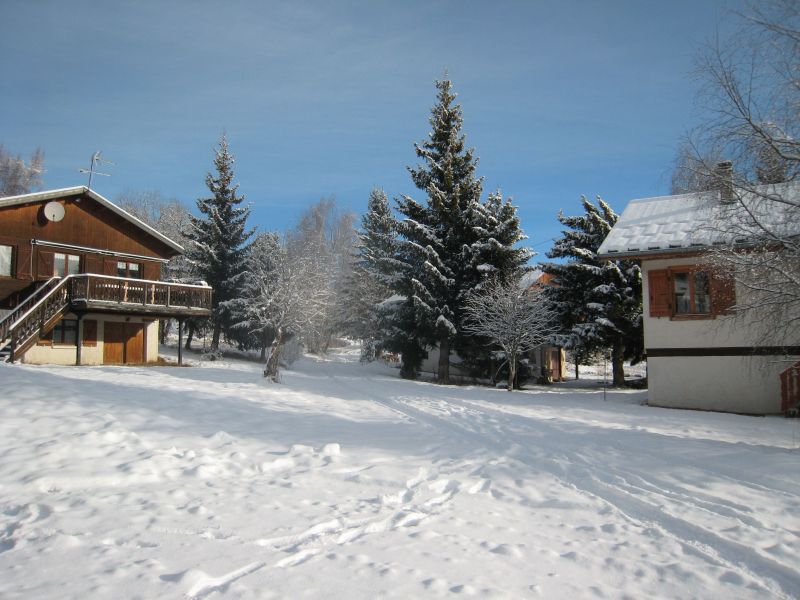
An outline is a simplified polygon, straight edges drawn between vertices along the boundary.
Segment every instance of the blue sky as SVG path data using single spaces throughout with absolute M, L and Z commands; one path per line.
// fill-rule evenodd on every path
M 670 168 L 680 136 L 701 118 L 694 104 L 697 83 L 691 77 L 693 52 L 722 29 L 733 0 L 476 2 L 463 0 L 329 2 L 185 1 L 108 2 L 4 0 L 0 4 L 0 141 L 8 150 L 28 156 L 39 145 L 45 152 L 45 188 L 85 184 L 87 178 L 77 172 L 97 149 L 114 164 L 111 177 L 95 178 L 95 190 L 113 200 L 124 190 L 155 190 L 190 204 L 205 194 L 204 175 L 212 166 L 212 151 L 222 131 L 227 132 L 241 189 L 252 206 L 252 222 L 263 229 L 286 229 L 310 203 L 333 193 L 342 206 L 363 212 L 371 187 L 381 186 L 390 197 L 405 194 L 424 199 L 411 183 L 405 166 L 417 163 L 412 144 L 426 137 L 435 81 L 447 69 L 463 106 L 468 144 L 476 148 L 487 191 L 498 187 L 514 198 L 531 244 L 542 253 L 560 229 L 555 214 L 580 212 L 580 194 L 603 196 L 620 213 L 629 199 L 668 193 Z

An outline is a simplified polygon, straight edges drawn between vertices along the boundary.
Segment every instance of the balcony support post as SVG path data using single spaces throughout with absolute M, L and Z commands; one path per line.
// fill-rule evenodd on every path
M 183 330 L 183 319 L 178 317 L 178 365 L 182 366 L 182 362 Z
M 82 331 L 83 327 L 82 325 L 83 313 L 77 313 L 76 336 L 76 366 L 80 366 L 82 357 Z

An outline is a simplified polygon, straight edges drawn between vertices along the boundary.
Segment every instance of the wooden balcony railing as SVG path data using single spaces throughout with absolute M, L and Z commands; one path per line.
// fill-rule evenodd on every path
M 181 284 L 90 274 L 72 276 L 70 293 L 71 303 L 75 305 L 83 305 L 88 308 L 95 307 L 116 307 L 136 310 L 141 307 L 149 312 L 188 312 L 206 315 L 210 313 L 212 305 L 212 290 L 209 286 Z

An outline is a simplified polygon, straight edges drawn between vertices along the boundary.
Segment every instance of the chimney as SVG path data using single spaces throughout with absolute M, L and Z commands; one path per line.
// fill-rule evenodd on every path
M 714 169 L 714 184 L 720 193 L 720 201 L 723 203 L 732 203 L 735 199 L 733 180 L 733 168 L 732 161 L 727 160 L 717 163 Z

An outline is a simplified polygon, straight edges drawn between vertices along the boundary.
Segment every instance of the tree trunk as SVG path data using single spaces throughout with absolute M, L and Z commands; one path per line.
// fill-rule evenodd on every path
M 616 341 L 612 347 L 612 363 L 613 385 L 618 386 L 625 386 L 624 367 L 624 343 L 621 341 Z
M 195 326 L 190 320 L 188 324 L 188 329 L 185 347 L 186 350 L 191 350 L 191 345 L 195 331 Z
M 322 346 L 320 350 L 320 355 L 327 355 L 333 335 L 332 333 L 328 333 L 323 336 Z
M 211 351 L 219 349 L 219 344 L 221 332 L 221 323 L 216 322 L 214 325 L 213 334 L 211 344 Z
M 401 378 L 412 380 L 416 379 L 417 376 L 416 369 L 411 366 L 409 361 L 401 353 L 401 365 L 400 374 Z
M 579 367 L 580 359 L 578 355 L 576 355 L 575 358 L 575 379 L 579 381 Z
M 450 343 L 449 336 L 445 334 L 440 338 L 439 345 L 439 351 L 438 372 L 437 383 L 444 384 L 450 384 L 450 379 L 449 369 L 450 363 L 449 359 L 450 353 Z
M 507 391 L 512 392 L 514 388 L 515 381 L 516 375 L 516 354 L 514 353 L 508 357 L 509 373 L 507 385 Z
M 170 331 L 172 323 L 172 319 L 161 319 L 160 322 L 161 327 L 160 332 L 160 343 L 165 344 Z
M 278 374 L 280 357 L 283 341 L 283 333 L 282 328 L 278 328 L 271 346 L 271 350 L 264 369 L 263 376 L 268 377 L 274 382 L 278 383 Z

